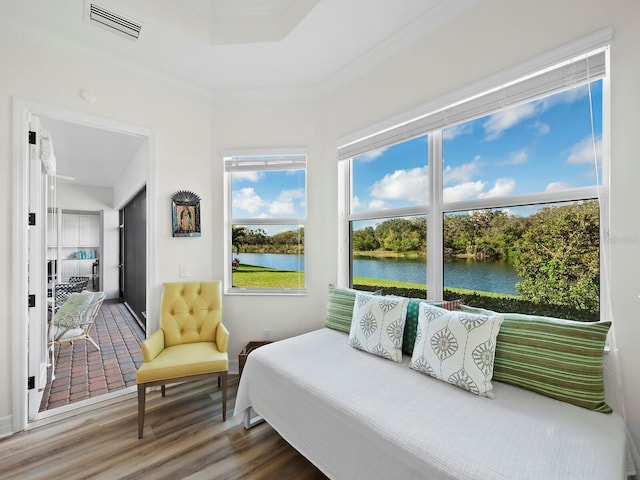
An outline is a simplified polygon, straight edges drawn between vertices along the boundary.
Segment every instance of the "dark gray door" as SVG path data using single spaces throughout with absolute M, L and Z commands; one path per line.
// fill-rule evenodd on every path
M 121 263 L 120 288 L 122 297 L 124 301 L 137 318 L 142 327 L 146 330 L 146 192 L 146 186 L 121 210 Z

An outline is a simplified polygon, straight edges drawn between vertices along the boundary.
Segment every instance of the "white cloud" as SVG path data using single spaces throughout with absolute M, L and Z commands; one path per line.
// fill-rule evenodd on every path
M 504 131 L 516 125 L 522 121 L 533 116 L 536 112 L 536 108 L 534 103 L 527 103 L 519 106 L 510 108 L 492 115 L 488 119 L 483 125 L 486 135 L 486 140 L 494 140 L 500 137 Z
M 493 188 L 487 192 L 485 192 L 478 194 L 478 198 L 490 198 L 504 196 L 512 193 L 515 188 L 516 183 L 515 180 L 508 178 L 499 178 L 495 180 Z
M 242 170 L 238 172 L 233 172 L 232 177 L 233 181 L 249 181 L 254 183 L 258 182 L 261 176 L 260 172 L 250 171 L 243 172 Z
M 374 210 L 381 210 L 387 208 L 387 203 L 382 200 L 373 200 L 369 202 L 369 209 Z
M 280 216 L 293 215 L 295 212 L 295 200 L 304 200 L 304 189 L 294 189 L 292 190 L 283 190 L 279 195 L 277 199 L 269 204 L 269 213 L 274 216 Z
M 464 164 L 456 168 L 446 167 L 443 172 L 443 182 L 446 184 L 457 182 L 468 182 L 479 172 L 478 157 L 476 157 L 472 162 Z
M 274 216 L 281 216 L 292 215 L 295 211 L 294 206 L 292 202 L 285 202 L 277 200 L 270 203 L 269 208 L 269 213 Z
M 397 170 L 390 174 L 385 175 L 382 179 L 374 183 L 371 188 L 371 196 L 376 199 L 381 200 L 406 200 L 420 204 L 426 204 L 428 185 L 428 179 L 427 166 L 420 168 L 416 168 L 409 170 Z
M 550 126 L 542 122 L 539 122 L 539 121 L 534 123 L 533 127 L 537 132 L 538 136 L 543 136 L 549 133 L 551 129 Z
M 452 202 L 466 200 L 472 198 L 474 198 L 481 193 L 485 186 L 485 182 L 479 181 L 467 182 L 458 184 L 451 187 L 448 187 L 443 190 L 443 198 L 445 202 Z
M 545 189 L 545 192 L 553 192 L 565 190 L 566 189 L 571 187 L 568 183 L 560 181 L 561 182 L 553 182 L 549 183 Z
M 593 137 L 589 136 L 583 139 L 572 147 L 566 163 L 573 164 L 594 164 L 594 148 L 592 138 Z M 601 139 L 597 139 L 595 145 L 596 154 L 599 162 L 602 156 L 602 143 Z
M 473 131 L 473 127 L 471 122 L 467 122 L 448 127 L 443 130 L 443 140 L 451 140 L 461 135 L 467 134 L 471 134 Z
M 528 158 L 528 154 L 525 150 L 521 150 L 516 152 L 512 152 L 509 156 L 503 163 L 505 165 L 517 165 L 522 164 L 527 162 Z
M 261 197 L 256 194 L 253 187 L 246 187 L 234 192 L 232 202 L 233 202 L 233 206 L 239 209 L 244 210 L 252 214 L 258 212 L 263 207 L 265 203 Z
M 358 210 L 362 205 L 358 196 L 353 196 L 351 200 L 351 210 L 354 211 Z
M 386 151 L 388 147 L 380 147 L 382 148 L 375 149 L 365 153 L 356 157 L 355 157 L 358 161 L 365 162 L 369 162 L 383 155 L 385 151 Z

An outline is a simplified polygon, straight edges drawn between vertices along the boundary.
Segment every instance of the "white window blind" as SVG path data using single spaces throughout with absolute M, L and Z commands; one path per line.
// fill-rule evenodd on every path
M 497 112 L 505 108 L 528 102 L 559 92 L 568 88 L 578 86 L 604 77 L 606 73 L 607 49 L 601 48 L 516 81 L 512 82 L 436 111 L 431 112 L 378 133 L 342 146 L 338 148 L 338 159 L 342 160 L 352 158 L 373 150 L 405 141 L 428 132 Z
M 298 170 L 306 168 L 306 155 L 302 154 L 288 154 L 286 155 L 273 155 L 258 156 L 254 155 L 240 156 L 224 156 L 224 161 L 225 171 L 231 173 L 245 171 L 278 170 Z

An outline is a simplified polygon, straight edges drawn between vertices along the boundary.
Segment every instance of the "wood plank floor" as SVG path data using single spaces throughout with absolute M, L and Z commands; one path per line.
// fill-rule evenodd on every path
M 198 381 L 167 387 L 167 396 L 163 399 L 158 391 L 148 392 L 144 439 L 137 439 L 137 405 L 135 395 L 123 396 L 121 401 L 61 420 L 48 421 L 0 441 L 0 478 L 5 479 L 180 479 L 327 479 L 324 475 L 288 444 L 266 422 L 247 431 L 232 419 L 238 376 L 230 376 L 227 421 L 222 423 L 220 393 L 215 381 Z

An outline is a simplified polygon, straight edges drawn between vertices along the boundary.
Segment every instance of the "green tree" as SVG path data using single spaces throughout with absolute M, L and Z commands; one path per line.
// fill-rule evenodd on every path
M 395 218 L 387 220 L 379 224 L 375 230 L 375 237 L 382 249 L 395 252 L 422 251 L 426 251 L 426 223 L 424 217 L 419 217 L 413 219 L 399 218 Z
M 524 298 L 535 302 L 569 306 L 574 308 L 592 311 L 599 311 L 599 214 L 597 201 L 588 201 L 564 206 L 555 206 L 544 208 L 530 218 L 531 224 L 516 245 L 514 266 L 523 280 L 515 287 Z
M 242 245 L 245 240 L 245 237 L 247 233 L 247 229 L 245 227 L 237 226 L 232 226 L 232 250 L 235 249 L 236 253 L 240 253 L 240 249 Z
M 363 229 L 354 231 L 352 235 L 352 243 L 354 251 L 373 251 L 378 249 L 380 245 L 375 236 L 375 232 L 373 226 L 368 226 Z

